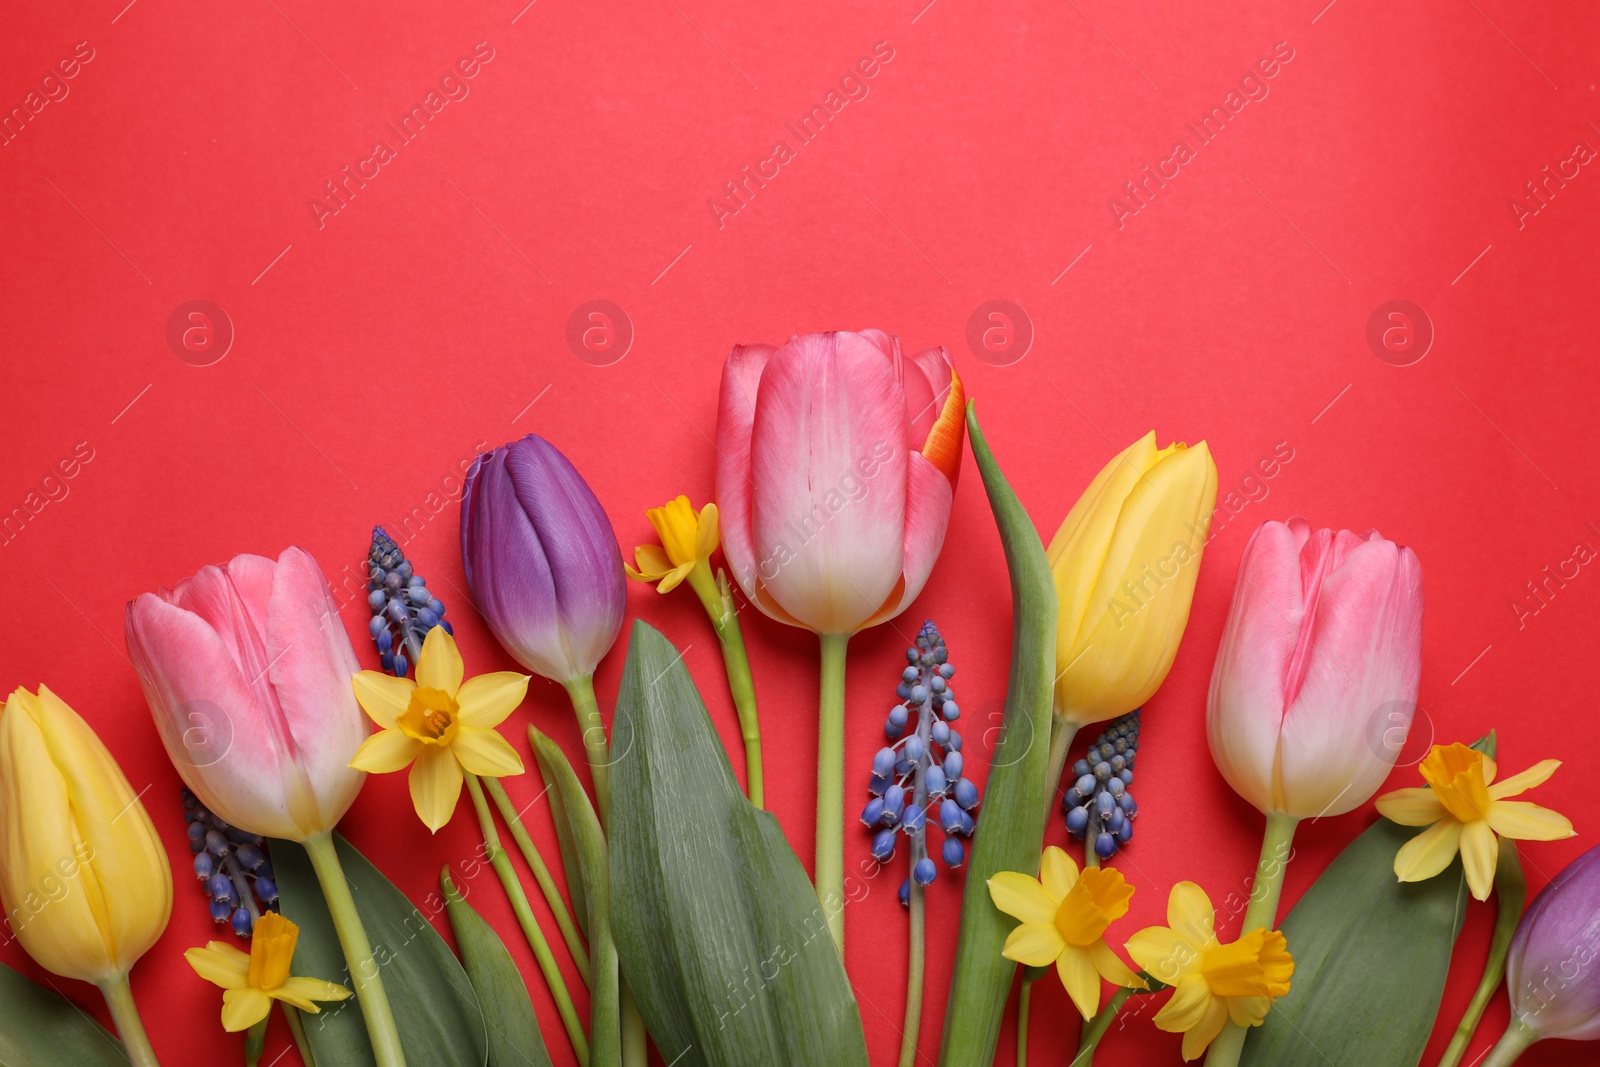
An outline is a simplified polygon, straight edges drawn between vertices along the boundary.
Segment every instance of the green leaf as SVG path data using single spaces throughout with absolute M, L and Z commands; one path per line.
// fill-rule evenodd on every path
M 612 918 L 623 972 L 664 1061 L 681 1067 L 789 1064 L 864 1067 L 868 1063 L 859 1010 L 812 885 L 773 816 L 752 806 L 741 791 L 681 656 L 659 632 L 636 620 L 623 673 L 613 738 L 611 845 Z
M 1459 856 L 1441 875 L 1423 882 L 1399 883 L 1392 870 L 1396 852 L 1418 831 L 1382 819 L 1350 843 L 1304 895 L 1280 925 L 1295 963 L 1290 992 L 1274 1004 L 1263 1025 L 1248 1032 L 1240 1067 L 1281 1067 L 1286 1064 L 1358 1064 L 1362 1067 L 1416 1067 L 1432 1031 L 1448 973 L 1453 946 L 1464 917 L 1467 893 Z
M 441 871 L 440 882 L 446 908 L 466 974 L 471 983 L 484 1016 L 487 1037 L 489 1067 L 552 1067 L 538 1024 L 536 1014 L 517 966 L 502 940 L 460 893 L 450 878 L 448 865 Z
M 552 786 L 552 796 L 559 796 L 581 874 L 587 908 L 591 966 L 590 1067 L 617 1067 L 621 1060 L 619 965 L 612 929 L 607 844 L 597 814 L 565 754 L 553 740 L 529 726 L 529 740 L 541 767 Z
M 0 1063 L 8 1067 L 127 1067 L 128 1061 L 121 1042 L 73 1002 L 10 968 L 0 964 L 0 1051 Z M 213 1005 L 220 1014 L 220 999 Z
M 484 1018 L 472 986 L 459 962 L 429 921 L 399 890 L 343 838 L 335 835 L 337 851 L 381 974 L 409 1064 L 486 1065 L 487 1058 Z M 352 988 L 344 955 L 317 879 L 303 845 L 273 839 L 270 853 L 284 915 L 301 927 L 291 974 L 333 981 Z M 319 1063 L 345 1066 L 375 1063 L 358 1002 L 355 998 L 323 1005 L 320 1013 L 303 1015 L 307 1038 Z
M 535 746 L 534 753 L 538 774 L 545 787 L 555 828 L 562 865 L 575 920 L 586 941 L 590 937 L 587 900 L 578 846 L 575 840 L 562 795 L 555 787 L 553 768 L 548 767 Z
M 1000 871 L 1037 872 L 1052 784 L 1047 779 L 1056 645 L 1057 596 L 1044 549 L 1035 527 L 999 469 L 969 401 L 967 412 L 968 434 L 1000 534 L 1010 577 L 1013 605 L 1013 638 L 1009 680 L 1001 733 L 990 764 L 970 860 L 967 867 L 954 972 L 948 998 L 939 1062 L 944 1067 L 967 1067 L 992 1061 L 1016 964 L 1000 955 L 1014 922 L 993 907 L 986 881 Z

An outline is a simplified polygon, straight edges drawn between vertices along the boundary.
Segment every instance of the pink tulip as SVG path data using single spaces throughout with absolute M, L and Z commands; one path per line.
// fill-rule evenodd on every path
M 723 547 L 734 577 L 749 600 L 774 619 L 825 634 L 849 634 L 894 617 L 918 595 L 929 576 L 944 539 L 959 468 L 964 428 L 964 391 L 942 347 L 904 358 L 896 337 L 872 330 L 798 335 L 783 346 L 755 345 L 735 347 L 725 363 L 717 428 L 717 495 Z
M 1315 530 L 1299 517 L 1260 525 L 1244 550 L 1234 597 L 1214 669 L 1208 703 L 1208 736 L 1215 763 L 1233 788 L 1263 812 L 1301 818 L 1341 814 L 1366 803 L 1391 770 L 1411 724 L 1419 687 L 1422 599 L 1421 567 L 1414 553 L 1373 533 Z
M 352 803 L 366 775 L 347 766 L 369 732 L 351 683 L 359 667 L 321 570 L 308 552 L 291 546 L 276 560 L 241 554 L 225 565 L 206 567 L 171 590 L 142 594 L 127 606 L 126 629 L 129 650 L 168 754 L 189 788 L 219 817 L 249 832 L 302 841 L 332 828 Z

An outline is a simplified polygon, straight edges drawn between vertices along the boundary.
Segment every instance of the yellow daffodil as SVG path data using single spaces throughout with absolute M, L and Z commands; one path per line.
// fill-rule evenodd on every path
M 1295 965 L 1280 931 L 1254 930 L 1229 943 L 1221 943 L 1215 933 L 1215 912 L 1208 897 L 1198 885 L 1187 881 L 1175 884 L 1170 893 L 1167 914 L 1169 926 L 1141 929 L 1126 945 L 1127 952 L 1148 975 L 1175 989 L 1172 996 L 1152 1020 L 1160 1030 L 1183 1033 L 1182 1056 L 1186 1062 L 1202 1055 L 1229 1019 L 1243 1027 L 1261 1025 L 1273 1000 L 1287 994 Z
M 714 582 L 709 565 L 709 558 L 719 545 L 718 511 L 715 503 L 708 503 L 696 514 L 687 496 L 680 495 L 666 505 L 647 510 L 647 518 L 661 540 L 661 545 L 642 545 L 635 548 L 636 568 L 624 564 L 628 575 L 637 580 L 660 583 L 656 587 L 659 593 L 669 592 L 687 579 L 693 584 L 705 580 Z M 697 569 L 703 578 L 694 576 Z
M 1469 888 L 1476 899 L 1486 900 L 1491 893 L 1501 837 L 1520 840 L 1557 840 L 1575 835 L 1568 818 L 1532 803 L 1506 800 L 1548 780 L 1561 763 L 1548 759 L 1495 785 L 1496 762 L 1473 748 L 1457 743 L 1449 746 L 1435 745 L 1419 766 L 1420 773 L 1432 788 L 1412 787 L 1389 792 L 1376 800 L 1377 809 L 1383 816 L 1401 825 L 1429 827 L 1398 850 L 1393 868 L 1401 882 L 1424 881 L 1442 872 L 1460 851 Z
M 342 985 L 318 979 L 290 976 L 290 968 L 299 932 L 297 926 L 279 913 L 265 913 L 255 925 L 249 954 L 226 942 L 211 941 L 204 948 L 191 948 L 183 954 L 194 970 L 202 978 L 224 989 L 221 1018 L 224 1028 L 231 1033 L 247 1029 L 266 1017 L 275 999 L 312 1014 L 321 1011 L 315 1002 L 347 999 L 351 992 Z
M 1051 845 L 1044 850 L 1039 879 L 1016 872 L 999 872 L 987 882 L 993 903 L 1001 911 L 1021 921 L 1008 937 L 1003 949 L 1004 957 L 1029 966 L 1042 967 L 1054 963 L 1063 986 L 1086 1020 L 1098 1012 L 1101 977 L 1119 986 L 1144 988 L 1146 984 L 1115 955 L 1102 936 L 1110 924 L 1126 914 L 1134 890 L 1117 870 L 1095 867 L 1080 872 L 1072 859 L 1061 849 Z
M 439 625 L 427 632 L 413 681 L 374 671 L 362 671 L 354 677 L 355 694 L 363 709 L 382 729 L 365 740 L 349 766 L 373 773 L 394 772 L 410 765 L 409 788 L 418 817 L 435 832 L 449 820 L 459 798 L 465 772 L 481 776 L 499 777 L 523 773 L 523 763 L 508 742 L 495 729 L 523 701 L 530 676 L 504 671 L 463 680 L 464 664 L 452 637 Z

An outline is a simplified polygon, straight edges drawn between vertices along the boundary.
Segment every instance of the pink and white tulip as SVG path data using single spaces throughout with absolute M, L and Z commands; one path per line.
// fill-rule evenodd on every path
M 1367 802 L 1391 770 L 1414 716 L 1420 670 L 1422 575 L 1416 554 L 1373 533 L 1313 529 L 1305 519 L 1263 522 L 1246 546 L 1209 693 L 1207 723 L 1210 747 L 1216 764 L 1233 789 L 1266 814 L 1281 813 L 1297 819 L 1345 813 Z
M 876 330 L 798 335 L 782 346 L 737 346 L 726 360 L 720 396 L 717 435 L 717 495 L 724 552 L 742 592 L 766 614 L 782 622 L 826 634 L 849 634 L 893 618 L 921 592 L 943 544 L 959 469 L 964 430 L 964 398 L 961 383 L 942 347 L 903 357 L 898 339 Z
M 351 682 L 359 667 L 325 579 L 314 558 L 292 546 L 276 560 L 241 554 L 225 565 L 208 566 L 170 590 L 142 594 L 128 605 L 125 622 L 129 651 L 169 756 L 190 789 L 219 817 L 249 832 L 302 841 L 333 828 L 354 800 L 366 776 L 348 766 L 369 731 Z

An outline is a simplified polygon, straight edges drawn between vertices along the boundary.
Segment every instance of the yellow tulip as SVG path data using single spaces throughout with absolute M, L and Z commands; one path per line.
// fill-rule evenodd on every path
M 50 972 L 104 986 L 117 983 L 162 934 L 171 913 L 172 880 L 166 855 L 149 816 L 117 764 L 88 724 L 43 684 L 35 695 L 20 687 L 11 694 L 0 717 L 0 892 L 12 930 L 28 954 Z
M 1055 702 L 1056 718 L 1076 729 L 1113 718 L 1142 705 L 1157 689 L 1169 671 L 1187 621 L 1217 490 L 1217 470 L 1204 441 L 1191 448 L 1179 442 L 1159 450 L 1152 430 L 1108 463 L 1072 508 L 1050 544 L 1048 554 L 1059 600 Z

